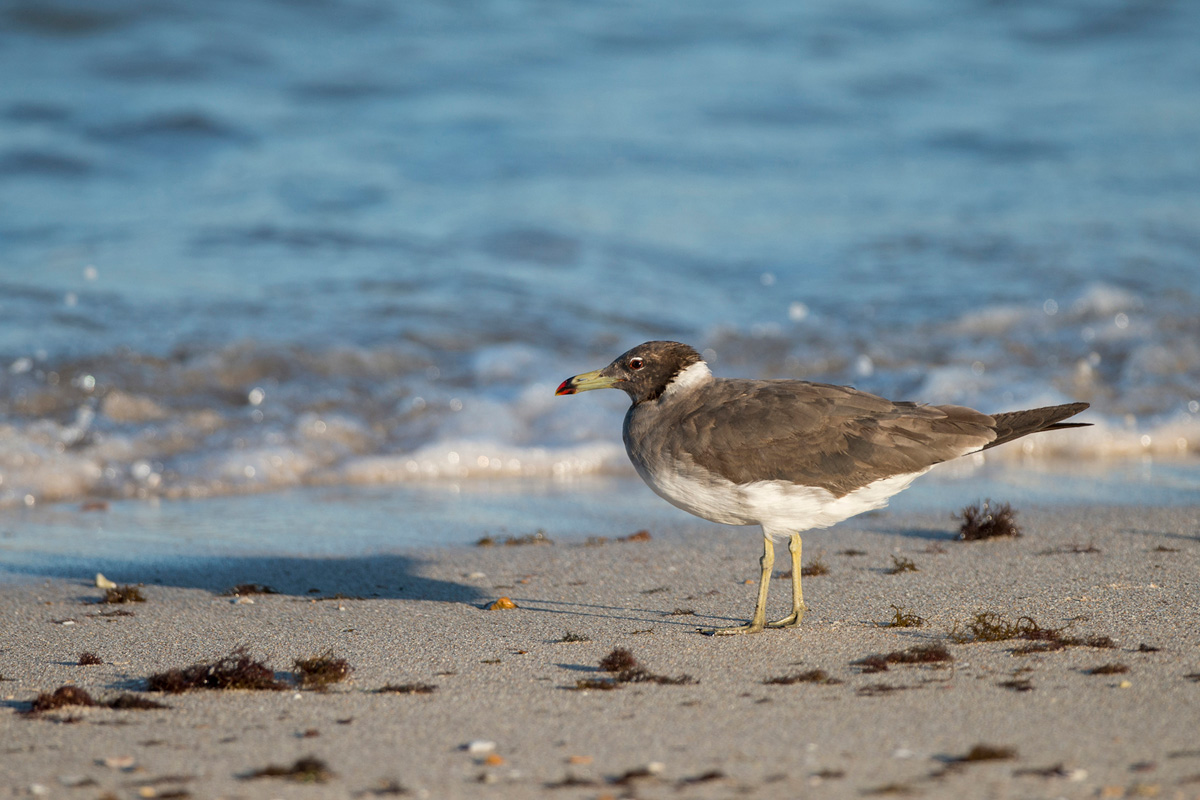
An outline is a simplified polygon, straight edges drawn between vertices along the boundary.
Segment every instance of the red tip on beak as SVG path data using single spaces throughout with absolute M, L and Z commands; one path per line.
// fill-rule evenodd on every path
M 571 380 L 572 379 L 567 379 L 560 384 L 555 393 L 556 396 L 563 395 L 571 395 L 577 393 L 575 389 L 569 385 Z

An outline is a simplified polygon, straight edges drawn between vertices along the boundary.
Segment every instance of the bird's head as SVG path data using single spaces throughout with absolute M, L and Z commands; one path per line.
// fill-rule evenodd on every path
M 705 363 L 699 353 L 689 345 L 668 341 L 650 341 L 632 348 L 601 369 L 567 378 L 557 389 L 556 395 L 568 395 L 600 388 L 617 388 L 627 393 L 634 404 L 658 398 L 679 375 L 693 365 Z

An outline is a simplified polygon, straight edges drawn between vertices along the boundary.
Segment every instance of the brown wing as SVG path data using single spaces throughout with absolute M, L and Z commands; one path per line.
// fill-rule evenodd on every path
M 674 456 L 685 454 L 698 465 L 737 483 L 765 480 L 781 480 L 827 489 L 838 497 L 881 478 L 915 472 L 985 446 L 995 440 L 994 418 L 965 407 L 924 405 L 892 401 L 847 387 L 796 381 L 759 381 L 723 380 L 709 390 L 702 405 L 683 411 L 672 426 L 680 435 L 670 437 Z M 736 404 L 737 414 L 728 412 Z

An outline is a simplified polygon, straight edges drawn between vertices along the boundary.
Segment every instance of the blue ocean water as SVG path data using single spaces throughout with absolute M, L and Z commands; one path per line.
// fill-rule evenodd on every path
M 648 338 L 677 338 L 705 350 L 718 374 L 846 382 L 899 399 L 965 403 L 989 411 L 1082 398 L 1096 427 L 998 450 L 993 462 L 1129 473 L 1157 494 L 1195 496 L 1200 428 L 1200 5 L 1178 2 L 764 2 L 760 3 L 316 2 L 6 2 L 0 13 L 0 507 L 25 526 L 53 503 L 227 497 L 310 488 L 392 486 L 438 494 L 472 482 L 501 480 L 506 503 L 535 519 L 548 483 L 629 477 L 618 435 L 623 396 L 553 398 L 556 383 Z M 469 519 L 470 502 L 446 503 L 445 514 Z

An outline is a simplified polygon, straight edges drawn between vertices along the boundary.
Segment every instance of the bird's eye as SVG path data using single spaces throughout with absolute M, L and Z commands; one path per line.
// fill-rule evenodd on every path
M 632 370 L 640 370 L 644 367 L 645 363 L 643 358 L 639 357 L 635 357 L 630 359 L 628 363 L 628 367 Z

